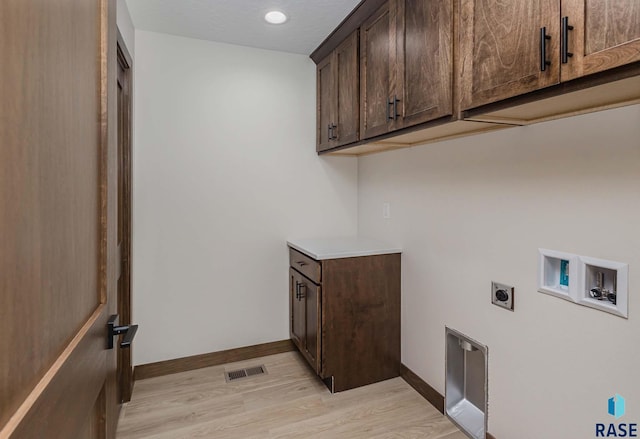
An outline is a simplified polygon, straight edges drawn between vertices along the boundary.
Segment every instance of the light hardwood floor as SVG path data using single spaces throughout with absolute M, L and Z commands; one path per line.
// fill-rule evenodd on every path
M 296 351 L 261 358 L 144 380 L 136 382 L 131 402 L 124 406 L 117 434 L 117 439 L 152 438 L 156 439 L 203 438 L 230 439 L 320 439 L 465 439 L 465 435 L 399 377 L 394 379 L 332 395 L 313 374 Z M 260 364 L 265 364 L 269 374 L 226 383 L 223 372 Z

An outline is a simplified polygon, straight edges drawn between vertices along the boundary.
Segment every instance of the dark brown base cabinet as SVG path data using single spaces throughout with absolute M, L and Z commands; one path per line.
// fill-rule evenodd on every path
M 290 247 L 290 267 L 289 272 L 290 294 L 290 329 L 291 339 L 317 374 L 328 386 L 332 392 L 338 392 L 399 376 L 400 358 L 400 285 L 401 253 L 320 260 L 316 260 Z

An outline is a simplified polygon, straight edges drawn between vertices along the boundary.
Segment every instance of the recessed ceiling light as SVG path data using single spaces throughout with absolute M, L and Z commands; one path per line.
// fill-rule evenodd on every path
M 287 17 L 283 12 L 274 10 L 275 11 L 270 11 L 266 13 L 264 18 L 268 23 L 275 24 L 282 24 L 286 22 L 287 21 Z

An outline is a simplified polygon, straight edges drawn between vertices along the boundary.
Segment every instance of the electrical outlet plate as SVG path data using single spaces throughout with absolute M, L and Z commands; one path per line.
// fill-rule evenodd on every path
M 514 292 L 515 290 L 513 286 L 511 286 L 492 281 L 491 296 L 491 300 L 493 304 L 511 311 L 514 311 Z M 506 300 L 498 293 L 501 291 L 507 294 Z

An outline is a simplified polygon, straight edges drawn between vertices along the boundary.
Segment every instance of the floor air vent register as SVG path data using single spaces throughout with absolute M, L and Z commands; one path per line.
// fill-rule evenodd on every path
M 231 382 L 252 377 L 255 376 L 267 374 L 267 369 L 263 364 L 258 366 L 254 366 L 247 368 L 230 371 L 225 372 L 225 378 L 226 382 Z

